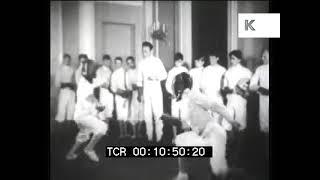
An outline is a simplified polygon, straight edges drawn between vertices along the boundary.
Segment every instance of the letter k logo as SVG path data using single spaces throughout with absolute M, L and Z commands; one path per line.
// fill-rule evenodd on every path
M 252 25 L 252 23 L 256 20 L 251 20 L 249 23 L 248 20 L 245 20 L 245 30 L 248 31 L 248 26 L 252 31 L 256 31 L 255 30 Z

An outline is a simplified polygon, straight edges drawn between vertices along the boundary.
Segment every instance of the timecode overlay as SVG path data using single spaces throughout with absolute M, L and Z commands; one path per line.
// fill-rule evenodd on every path
M 111 158 L 124 157 L 147 157 L 145 158 L 152 157 L 212 157 L 213 155 L 213 147 L 211 146 L 178 146 L 180 147 L 174 146 L 107 146 L 106 149 L 105 153 L 105 157 Z

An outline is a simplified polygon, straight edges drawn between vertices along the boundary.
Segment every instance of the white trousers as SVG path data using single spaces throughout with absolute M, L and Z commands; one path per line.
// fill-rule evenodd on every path
M 122 98 L 121 96 L 117 95 L 115 97 L 116 106 L 117 120 L 127 121 L 128 119 L 129 103 L 128 99 Z
M 269 132 L 269 96 L 259 95 L 259 108 L 260 130 L 267 133 Z
M 110 118 L 112 117 L 112 113 L 114 109 L 114 95 L 108 90 L 104 88 L 100 88 L 100 100 L 101 104 L 105 106 L 105 110 L 103 112 L 104 119 L 106 118 Z
M 146 125 L 146 130 L 148 137 L 148 138 L 151 142 L 152 138 L 153 132 L 153 118 L 154 116 L 155 124 L 155 130 L 157 138 L 157 142 L 158 141 L 162 138 L 163 132 L 163 123 L 161 119 L 159 118 L 162 116 L 163 112 L 163 96 L 161 88 L 160 83 L 157 84 L 152 84 L 152 85 L 148 87 L 144 87 L 143 95 L 144 103 L 144 117 Z
M 74 91 L 67 88 L 60 89 L 60 90 L 58 98 L 58 102 L 57 113 L 55 119 L 55 120 L 59 122 L 63 122 L 65 119 L 70 120 L 72 121 L 75 108 L 75 93 Z
M 228 169 L 228 167 L 226 157 L 226 147 L 227 137 L 226 132 L 223 127 L 215 123 L 214 125 L 209 125 L 212 126 L 205 136 L 199 136 L 196 132 L 192 131 L 187 132 L 180 134 L 176 137 L 176 145 L 179 146 L 212 146 L 213 151 L 213 155 L 210 159 L 210 163 L 212 172 L 216 175 L 222 175 L 227 173 Z
M 177 103 L 176 99 L 172 99 L 171 104 L 171 116 L 177 118 L 179 118 L 181 115 L 181 109 L 183 108 L 182 105 L 182 101 L 178 101 Z
M 89 140 L 91 134 L 96 135 L 104 135 L 108 129 L 108 125 L 104 122 L 96 117 L 92 115 L 88 115 L 86 116 L 82 116 L 75 120 L 78 126 L 79 130 L 78 135 L 77 133 L 76 141 L 81 142 L 85 142 Z
M 131 123 L 135 124 L 135 123 L 144 119 L 143 114 L 143 104 L 139 102 L 138 103 L 137 96 L 138 98 L 138 93 L 135 89 L 132 94 L 132 98 L 130 102 L 129 108 L 129 112 L 128 119 Z
M 237 94 L 229 94 L 227 97 L 228 101 L 227 105 L 227 109 L 231 112 L 233 117 L 234 117 L 234 120 L 240 124 L 240 130 L 244 130 L 246 128 L 247 122 L 247 100 L 241 96 Z

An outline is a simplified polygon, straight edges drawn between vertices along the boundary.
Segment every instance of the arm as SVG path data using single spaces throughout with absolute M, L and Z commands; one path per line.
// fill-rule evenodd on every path
M 55 86 L 59 88 L 60 88 L 60 73 L 59 66 L 56 72 L 55 79 Z
M 159 58 L 158 61 L 158 66 L 155 67 L 160 68 L 157 70 L 159 70 L 156 78 L 160 81 L 165 80 L 167 77 L 167 73 L 163 64 L 161 60 Z
M 172 75 L 172 71 L 169 71 L 167 80 L 166 81 L 165 85 L 167 92 L 168 92 L 172 95 L 173 95 L 172 84 L 173 79 Z
M 256 70 L 256 71 L 252 77 L 250 81 L 250 84 L 249 89 L 252 91 L 257 91 L 259 87 L 259 83 L 260 71 L 258 67 Z

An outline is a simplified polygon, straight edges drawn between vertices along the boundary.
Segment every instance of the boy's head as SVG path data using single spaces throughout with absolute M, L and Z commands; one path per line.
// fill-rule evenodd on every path
M 242 52 L 239 50 L 234 50 L 230 52 L 229 55 L 230 61 L 232 65 L 236 65 L 240 63 L 241 63 L 241 62 L 243 59 Z
M 264 64 L 269 64 L 269 50 L 267 49 L 266 48 L 263 52 L 262 56 L 262 60 Z
M 88 59 L 87 55 L 85 54 L 80 54 L 78 58 L 80 63 L 81 63 Z
M 210 65 L 216 65 L 218 63 L 220 56 L 220 55 L 218 51 L 210 51 L 208 55 L 208 60 L 209 58 Z
M 126 58 L 126 63 L 128 67 L 128 68 L 133 69 L 135 68 L 135 60 L 133 56 L 130 56 Z
M 144 58 L 150 57 L 152 53 L 153 46 L 150 42 L 146 41 L 145 40 L 142 44 L 142 53 Z
M 179 52 L 175 54 L 174 57 L 174 64 L 177 68 L 178 67 L 182 66 L 183 62 L 183 55 Z
M 185 89 L 191 89 L 193 84 L 191 76 L 188 73 L 184 72 L 177 75 L 176 76 L 174 80 L 173 87 L 174 92 L 176 97 L 177 97 L 177 101 L 180 101 L 182 97 L 182 95 Z
M 122 58 L 118 56 L 118 57 L 115 58 L 115 69 L 118 69 L 122 67 Z
M 69 66 L 71 65 L 71 56 L 68 54 L 64 54 L 63 59 L 63 64 Z
M 89 59 L 88 59 L 81 63 L 83 63 L 83 64 L 81 73 L 83 77 L 84 77 L 91 83 L 92 83 L 94 78 L 96 78 L 96 71 L 98 67 L 98 66 L 93 60 Z
M 111 67 L 112 64 L 110 55 L 106 54 L 104 55 L 103 56 L 102 61 L 104 66 L 109 67 Z
M 199 68 L 200 67 L 204 67 L 205 61 L 204 57 L 202 57 L 200 58 L 195 60 L 195 67 Z

